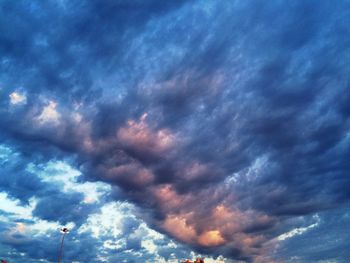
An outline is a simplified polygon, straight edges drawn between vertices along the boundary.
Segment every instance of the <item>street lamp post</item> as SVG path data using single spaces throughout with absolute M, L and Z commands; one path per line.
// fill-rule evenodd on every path
M 61 228 L 60 231 L 62 234 L 62 236 L 60 248 L 58 258 L 58 263 L 60 263 L 61 258 L 63 250 L 64 240 L 66 234 L 69 233 L 69 229 L 65 227 L 63 228 Z

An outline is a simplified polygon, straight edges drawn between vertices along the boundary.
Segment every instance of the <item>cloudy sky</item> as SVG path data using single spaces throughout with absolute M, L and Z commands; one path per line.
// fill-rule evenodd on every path
M 287 263 L 327 262 L 344 263 L 349 259 L 350 219 L 350 1 L 282 0 L 183 1 L 141 0 L 47 0 L 0 0 L 0 256 L 12 263 L 56 262 L 60 239 L 59 227 L 66 226 L 72 230 L 65 238 L 64 262 L 177 262 L 182 259 L 204 256 L 208 262 Z

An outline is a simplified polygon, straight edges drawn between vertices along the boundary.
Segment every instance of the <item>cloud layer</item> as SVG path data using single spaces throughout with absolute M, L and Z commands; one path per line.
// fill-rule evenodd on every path
M 23 174 L 28 161 L 36 164 L 64 159 L 81 172 L 80 182 L 103 182 L 112 186 L 110 199 L 133 203 L 140 209 L 139 216 L 149 227 L 178 241 L 200 253 L 249 262 L 291 261 L 294 255 L 286 252 L 285 258 L 275 251 L 282 241 L 281 235 L 314 224 L 314 215 L 347 208 L 350 200 L 349 182 L 349 102 L 348 28 L 349 16 L 345 1 L 334 2 L 305 1 L 257 3 L 253 1 L 206 2 L 182 1 L 176 4 L 151 1 L 146 4 L 141 1 L 106 1 L 103 5 L 98 1 L 82 1 L 78 4 L 70 1 L 51 2 L 5 1 L 1 2 L 0 41 L 0 110 L 1 142 L 20 154 L 20 161 L 5 167 L 1 179 L 1 190 L 24 203 L 34 197 L 38 199 L 32 215 L 43 220 L 82 225 L 97 208 L 82 193 L 62 191 L 32 174 Z M 296 249 L 299 260 L 321 260 L 322 256 Z M 131 236 L 126 245 L 136 246 L 139 241 Z M 63 207 L 73 212 L 67 214 L 57 213 Z M 342 246 L 329 245 L 336 250 Z

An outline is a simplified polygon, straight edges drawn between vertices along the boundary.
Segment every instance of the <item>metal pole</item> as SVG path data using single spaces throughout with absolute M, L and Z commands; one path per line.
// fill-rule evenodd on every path
M 60 263 L 61 255 L 62 255 L 64 240 L 66 232 L 65 234 L 64 232 L 62 237 L 60 249 L 58 257 L 58 263 Z

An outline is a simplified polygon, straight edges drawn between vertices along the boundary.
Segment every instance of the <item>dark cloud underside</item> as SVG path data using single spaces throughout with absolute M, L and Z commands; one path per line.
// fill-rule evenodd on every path
M 142 218 L 153 228 L 203 253 L 251 262 L 269 262 L 273 249 L 280 243 L 278 237 L 298 226 L 312 216 L 349 207 L 350 193 L 349 161 L 350 147 L 349 72 L 349 14 L 348 1 L 270 1 L 266 2 L 246 1 L 178 1 L 136 1 L 57 1 L 1 1 L 0 6 L 0 140 L 34 162 L 68 158 L 82 173 L 81 181 L 104 181 L 116 187 L 114 198 L 135 203 L 144 211 Z M 22 175 L 20 161 L 3 172 L 13 174 L 11 179 L 1 176 L 0 188 L 24 202 L 32 196 L 41 197 L 33 213 L 44 220 L 84 223 L 85 217 L 79 218 L 80 214 L 87 215 L 95 211 L 93 206 L 82 205 L 83 197 L 73 193 L 62 196 L 57 189 L 51 189 L 36 177 Z M 321 252 L 301 249 L 291 241 L 289 248 L 304 260 L 317 261 L 325 258 Z M 53 214 L 67 205 L 74 212 L 66 218 L 59 218 Z M 141 241 L 136 237 L 128 240 L 126 245 L 137 248 Z M 334 251 L 344 246 L 333 243 L 328 246 Z M 342 253 L 336 260 L 342 263 L 346 255 Z

